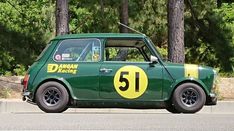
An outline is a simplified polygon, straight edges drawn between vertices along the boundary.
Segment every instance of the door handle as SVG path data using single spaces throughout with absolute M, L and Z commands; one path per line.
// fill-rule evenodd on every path
M 102 68 L 101 67 L 100 72 L 107 73 L 112 72 L 112 69 Z

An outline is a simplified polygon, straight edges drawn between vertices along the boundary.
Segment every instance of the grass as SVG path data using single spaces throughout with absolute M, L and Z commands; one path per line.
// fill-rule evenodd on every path
M 228 78 L 234 77 L 234 72 L 224 73 L 225 72 L 221 72 L 217 74 L 221 77 Z
M 11 97 L 12 89 L 7 87 L 0 87 L 0 98 L 4 98 L 5 99 Z

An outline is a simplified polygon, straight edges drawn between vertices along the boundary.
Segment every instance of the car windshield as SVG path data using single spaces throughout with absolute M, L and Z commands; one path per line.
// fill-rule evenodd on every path
M 158 51 L 155 45 L 151 40 L 152 39 L 147 38 L 146 39 L 152 46 L 156 52 L 157 53 L 157 57 L 159 57 L 162 61 L 162 56 L 161 55 Z

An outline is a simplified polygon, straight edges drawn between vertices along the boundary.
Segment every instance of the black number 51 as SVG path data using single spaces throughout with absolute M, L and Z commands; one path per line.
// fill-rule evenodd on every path
M 125 84 L 125 86 L 121 86 L 118 88 L 122 91 L 124 91 L 128 90 L 129 86 L 129 80 L 126 78 L 124 78 L 124 75 L 129 75 L 129 72 L 125 71 L 121 72 L 120 75 L 119 82 L 124 82 Z M 135 92 L 139 92 L 139 72 L 135 72 Z

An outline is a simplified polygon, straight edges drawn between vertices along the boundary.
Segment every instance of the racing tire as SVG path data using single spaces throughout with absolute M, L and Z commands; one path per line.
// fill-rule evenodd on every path
M 69 95 L 65 87 L 61 84 L 57 82 L 47 82 L 43 84 L 38 88 L 38 89 L 36 93 L 36 102 L 39 108 L 45 112 L 48 113 L 60 113 L 68 109 Z
M 172 102 L 175 108 L 178 112 L 185 113 L 195 113 L 202 109 L 206 101 L 206 95 L 204 91 L 199 85 L 192 83 L 185 83 L 180 85 L 175 89 L 175 90 L 173 94 Z
M 178 114 L 182 112 L 179 112 L 179 111 L 175 109 L 174 104 L 173 106 L 171 102 L 168 102 L 166 108 L 167 111 L 171 113 Z

